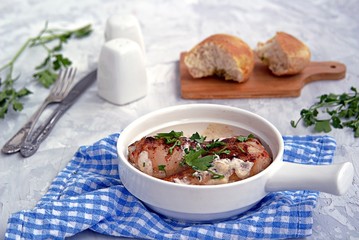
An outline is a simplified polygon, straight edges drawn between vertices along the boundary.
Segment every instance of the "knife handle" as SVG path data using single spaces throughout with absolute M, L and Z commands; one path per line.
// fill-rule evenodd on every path
M 33 129 L 37 122 L 41 114 L 50 103 L 49 99 L 45 99 L 45 100 L 42 104 L 37 110 L 24 125 L 3 147 L 2 150 L 3 153 L 10 154 L 15 153 L 19 151 L 25 139 L 26 139 L 30 132 L 33 132 Z
M 41 111 L 37 111 L 19 131 L 4 145 L 1 151 L 6 154 L 11 154 L 20 151 L 21 147 L 21 146 L 32 130 L 38 117 L 38 113 L 43 110 L 39 109 Z M 31 134 L 33 135 L 37 135 L 39 129 L 38 129 Z
M 32 123 L 28 122 L 3 146 L 2 151 L 4 153 L 9 154 L 14 153 L 19 151 L 21 147 L 21 145 L 27 136 L 31 127 Z
M 45 123 L 38 127 L 33 134 L 27 136 L 24 141 L 20 148 L 20 152 L 23 157 L 29 157 L 33 155 L 38 149 L 40 145 L 46 138 L 49 134 L 59 119 L 67 109 L 70 105 L 63 105 L 58 107 L 48 119 Z

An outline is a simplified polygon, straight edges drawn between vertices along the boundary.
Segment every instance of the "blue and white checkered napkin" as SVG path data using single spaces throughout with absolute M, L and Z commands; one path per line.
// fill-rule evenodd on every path
M 148 239 L 200 239 L 267 238 L 297 238 L 312 235 L 312 211 L 316 203 L 318 192 L 308 191 L 285 191 L 271 193 L 252 209 L 232 219 L 211 224 L 193 224 L 164 218 L 149 210 L 139 201 L 126 190 L 119 179 L 117 164 L 116 144 L 119 134 L 113 134 L 97 142 L 91 146 L 80 147 L 65 169 L 59 173 L 46 194 L 39 202 L 34 209 L 21 211 L 13 214 L 9 217 L 6 235 L 6 239 L 62 239 L 76 234 L 87 229 L 107 235 Z M 331 164 L 336 145 L 335 140 L 327 136 L 284 136 L 285 146 L 284 161 L 288 161 L 309 164 Z

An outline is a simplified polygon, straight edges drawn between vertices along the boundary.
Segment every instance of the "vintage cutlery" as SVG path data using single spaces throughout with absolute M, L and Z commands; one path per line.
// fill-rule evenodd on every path
M 23 142 L 27 136 L 33 129 L 42 113 L 47 106 L 52 103 L 59 103 L 65 98 L 72 83 L 76 74 L 76 68 L 67 68 L 60 72 L 57 80 L 56 81 L 49 94 L 45 100 L 36 112 L 32 115 L 28 121 L 2 148 L 2 152 L 8 154 L 14 153 L 19 151 Z
M 35 130 L 33 134 L 28 135 L 22 145 L 20 150 L 21 156 L 28 157 L 34 154 L 37 150 L 42 141 L 47 137 L 60 117 L 91 84 L 96 80 L 97 72 L 98 71 L 94 70 L 77 83 L 70 91 L 66 97 L 54 111 L 50 117 L 45 121 L 45 123 L 40 126 Z

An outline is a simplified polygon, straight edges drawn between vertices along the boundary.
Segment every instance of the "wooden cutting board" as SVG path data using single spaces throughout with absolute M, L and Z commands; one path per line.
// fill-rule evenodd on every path
M 225 81 L 225 80 L 215 76 L 196 79 L 192 78 L 188 71 L 184 61 L 185 51 L 180 56 L 180 74 L 181 94 L 182 98 L 189 99 L 220 99 L 243 98 L 285 97 L 296 97 L 300 96 L 301 89 L 308 83 L 321 80 L 339 80 L 345 78 L 346 71 L 346 67 L 343 63 L 329 61 L 327 62 L 312 62 L 299 74 L 290 76 L 278 77 L 272 74 L 268 68 L 258 60 L 257 60 L 252 74 L 249 80 L 243 83 L 239 83 L 234 81 Z

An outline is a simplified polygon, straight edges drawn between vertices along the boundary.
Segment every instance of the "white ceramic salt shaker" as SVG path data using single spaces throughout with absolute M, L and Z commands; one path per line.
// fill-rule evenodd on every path
M 129 14 L 125 14 L 121 15 L 117 14 L 118 15 L 113 15 L 107 19 L 105 33 L 105 40 L 108 41 L 118 38 L 127 38 L 132 40 L 138 43 L 143 51 L 143 53 L 145 53 L 145 49 L 144 42 L 140 26 L 140 24 L 137 18 L 133 15 Z
M 105 43 L 102 48 L 100 53 L 98 71 L 98 92 L 101 97 L 110 102 L 119 105 L 123 105 L 139 99 L 145 96 L 147 92 L 147 82 L 145 64 L 143 53 L 139 45 L 133 40 L 125 38 L 116 38 Z

